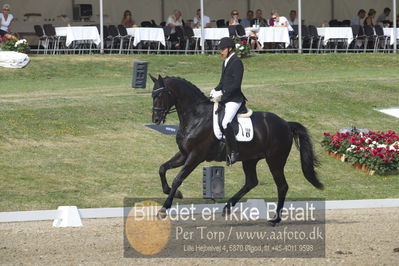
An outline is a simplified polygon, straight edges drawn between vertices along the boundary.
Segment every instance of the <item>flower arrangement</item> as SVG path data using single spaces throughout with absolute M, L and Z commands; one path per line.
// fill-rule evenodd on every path
M 239 39 L 235 41 L 235 51 L 236 55 L 242 58 L 248 56 L 250 53 L 250 46 L 247 41 L 248 40 L 239 40 Z
M 324 137 L 321 144 L 326 151 L 337 155 L 341 155 L 341 159 L 350 163 L 353 165 L 361 165 L 373 173 L 382 174 L 392 171 L 398 170 L 399 166 L 399 137 L 395 131 L 390 130 L 386 133 L 377 131 L 375 132 L 371 131 L 367 133 L 357 132 L 355 131 L 342 133 L 338 132 L 332 134 L 328 133 L 324 133 Z
M 0 39 L 0 45 L 2 50 L 7 51 L 14 51 L 23 53 L 27 53 L 31 50 L 30 49 L 28 42 L 24 39 L 19 40 L 14 37 L 4 36 Z

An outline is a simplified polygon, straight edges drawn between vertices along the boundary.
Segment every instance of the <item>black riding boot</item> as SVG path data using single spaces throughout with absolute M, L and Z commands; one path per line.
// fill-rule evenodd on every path
M 226 162 L 227 166 L 230 166 L 235 163 L 238 159 L 239 155 L 237 142 L 235 138 L 235 134 L 233 128 L 229 122 L 225 130 L 226 146 L 227 159 Z

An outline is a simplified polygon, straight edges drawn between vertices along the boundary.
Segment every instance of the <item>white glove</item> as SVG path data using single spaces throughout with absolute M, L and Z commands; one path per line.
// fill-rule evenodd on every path
M 224 93 L 220 90 L 221 91 L 215 91 L 213 94 L 213 98 L 218 98 L 222 96 L 223 94 Z
M 210 94 L 211 99 L 212 98 L 211 100 L 214 102 L 219 102 L 221 99 L 221 95 L 222 97 L 223 93 L 222 91 L 217 91 L 214 89 L 213 89 Z
M 216 92 L 215 89 L 212 89 L 210 93 L 210 97 L 213 98 L 213 94 Z

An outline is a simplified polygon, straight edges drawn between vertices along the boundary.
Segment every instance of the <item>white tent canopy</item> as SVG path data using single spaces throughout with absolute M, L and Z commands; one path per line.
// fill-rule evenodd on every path
M 10 0 L 6 1 L 2 0 L 0 4 L 11 3 L 11 13 L 15 16 L 16 20 L 15 31 L 29 32 L 33 32 L 33 23 L 45 23 L 49 22 L 61 26 L 67 24 L 67 20 L 72 22 L 72 4 L 93 4 L 93 12 L 92 23 L 99 23 L 99 0 Z M 190 20 L 195 16 L 195 12 L 200 6 L 200 0 L 147 0 L 143 1 L 133 0 L 103 0 L 104 16 L 104 24 L 119 24 L 124 10 L 128 9 L 132 11 L 134 20 L 139 23 L 145 20 L 153 19 L 158 23 L 167 19 L 168 15 L 172 14 L 174 9 L 178 9 L 182 11 L 183 17 L 186 21 Z M 339 20 L 350 19 L 355 16 L 358 10 L 362 8 L 367 11 L 371 8 L 377 9 L 377 16 L 381 13 L 386 6 L 392 8 L 392 0 L 302 0 L 302 18 L 306 24 L 320 25 L 334 18 Z M 240 13 L 240 17 L 245 17 L 245 13 L 249 9 L 255 10 L 259 8 L 263 10 L 263 15 L 268 18 L 272 9 L 277 9 L 283 15 L 288 16 L 290 10 L 297 10 L 297 0 L 204 0 L 204 8 L 205 14 L 213 20 L 222 19 L 229 19 L 231 10 L 236 8 Z M 24 17 L 28 13 L 40 13 L 41 17 Z M 63 15 L 67 16 L 67 18 L 61 17 Z
M 66 24 L 73 24 L 72 17 L 72 6 L 75 4 L 93 4 L 93 17 L 89 23 L 119 24 L 124 10 L 128 9 L 132 11 L 133 17 L 137 23 L 144 20 L 149 20 L 153 19 L 159 23 L 165 20 L 169 14 L 172 14 L 174 9 L 178 9 L 182 12 L 184 20 L 189 21 L 194 17 L 196 9 L 203 5 L 203 12 L 214 20 L 219 19 L 228 19 L 232 9 L 237 9 L 243 18 L 248 9 L 262 9 L 264 17 L 268 18 L 270 10 L 277 9 L 281 15 L 288 16 L 289 11 L 300 9 L 298 14 L 306 24 L 318 25 L 325 24 L 332 19 L 344 20 L 345 19 L 350 19 L 355 16 L 360 8 L 367 10 L 371 8 L 377 10 L 377 15 L 381 14 L 385 7 L 392 7 L 393 11 L 390 17 L 396 27 L 396 0 L 303 0 L 192 0 L 148 0 L 144 1 L 122 0 L 57 0 L 55 5 L 55 0 L 15 0 L 10 2 L 15 19 L 15 26 L 14 31 L 19 32 L 33 32 L 33 24 L 51 23 L 57 26 L 63 26 Z M 29 14 L 40 14 L 40 16 L 26 16 Z M 103 8 L 100 12 L 100 4 Z M 396 51 L 396 44 L 394 48 Z

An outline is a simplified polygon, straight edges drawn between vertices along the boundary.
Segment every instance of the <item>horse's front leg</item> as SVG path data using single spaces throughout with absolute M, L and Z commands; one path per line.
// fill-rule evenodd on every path
M 189 174 L 203 161 L 204 161 L 204 157 L 194 153 L 190 153 L 184 165 L 179 173 L 175 178 L 173 181 L 171 190 L 170 191 L 169 195 L 165 201 L 162 208 L 160 209 L 158 214 L 162 218 L 166 216 L 166 210 L 170 208 L 172 205 L 174 196 L 178 188 Z
M 184 155 L 179 151 L 169 160 L 160 166 L 159 171 L 160 178 L 162 187 L 164 193 L 169 195 L 171 189 L 168 184 L 166 177 L 166 171 L 170 169 L 176 168 L 181 166 L 185 163 L 186 159 L 186 156 Z M 182 194 L 178 189 L 175 194 L 176 199 L 177 198 L 183 198 Z
M 229 199 L 223 209 L 222 215 L 229 215 L 231 212 L 231 207 L 235 206 L 238 201 L 244 196 L 253 188 L 258 184 L 257 174 L 256 170 L 256 166 L 259 160 L 260 159 L 254 159 L 256 160 L 244 161 L 242 162 L 243 168 L 245 175 L 246 180 L 244 185 L 234 196 Z

